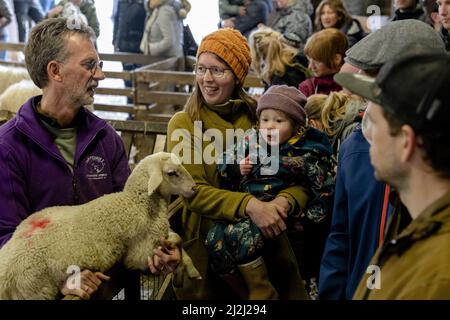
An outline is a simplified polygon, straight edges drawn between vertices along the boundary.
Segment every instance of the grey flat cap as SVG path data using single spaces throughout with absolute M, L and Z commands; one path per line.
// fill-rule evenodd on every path
M 348 63 L 358 68 L 365 70 L 377 69 L 382 67 L 386 62 L 406 55 L 426 53 L 445 53 L 445 46 L 443 41 L 439 35 L 432 27 L 421 21 L 412 19 L 407 20 L 403 20 L 391 22 L 362 39 L 346 52 L 346 56 L 344 60 Z

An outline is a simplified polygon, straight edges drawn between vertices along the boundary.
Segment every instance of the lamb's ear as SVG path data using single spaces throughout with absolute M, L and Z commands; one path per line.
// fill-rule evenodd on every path
M 171 153 L 170 152 L 170 157 L 172 162 L 177 165 L 181 165 L 182 164 L 181 161 L 175 154 Z
M 162 172 L 160 167 L 152 167 L 148 169 L 150 170 L 149 171 L 148 190 L 148 194 L 149 196 L 159 187 L 163 180 Z

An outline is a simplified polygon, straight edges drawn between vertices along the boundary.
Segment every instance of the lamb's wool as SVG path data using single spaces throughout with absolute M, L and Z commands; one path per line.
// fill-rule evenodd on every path
M 21 81 L 22 80 L 30 80 L 30 77 L 28 72 L 27 69 L 21 67 L 1 66 L 0 67 L 0 94 L 2 94 L 7 88 L 13 84 Z
M 161 236 L 167 237 L 169 230 L 167 211 L 170 194 L 180 194 L 186 196 L 192 195 L 195 184 L 188 172 L 181 166 L 179 160 L 173 161 L 174 156 L 166 153 L 158 153 L 142 160 L 129 177 L 123 192 L 106 195 L 83 205 L 51 207 L 31 215 L 18 226 L 13 236 L 0 251 L 0 299 L 53 299 L 57 296 L 58 290 L 68 275 L 67 270 L 72 266 L 77 266 L 81 269 L 104 272 L 112 267 L 118 261 L 122 260 L 128 268 L 145 270 L 148 266 L 147 257 L 151 255 Z M 175 171 L 176 175 L 168 173 Z
M 24 80 L 13 84 L 6 89 L 0 96 L 0 110 L 4 110 L 9 111 L 16 114 L 20 107 L 30 98 L 42 94 L 42 90 L 37 87 L 31 80 Z

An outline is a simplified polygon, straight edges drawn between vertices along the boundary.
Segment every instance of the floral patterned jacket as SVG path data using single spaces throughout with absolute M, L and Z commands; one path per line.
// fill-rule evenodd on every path
M 227 150 L 222 156 L 220 163 L 217 168 L 219 173 L 222 177 L 223 187 L 230 190 L 236 190 L 250 193 L 260 200 L 271 201 L 281 190 L 294 185 L 300 185 L 309 189 L 309 199 L 306 206 L 301 215 L 314 222 L 320 222 L 331 212 L 332 200 L 334 193 L 334 182 L 332 172 L 332 148 L 326 135 L 322 132 L 311 127 L 307 127 L 292 137 L 286 142 L 279 146 L 278 155 L 267 144 L 258 130 L 253 130 L 240 141 Z M 250 155 L 251 161 L 254 165 L 251 172 L 245 176 L 241 176 L 239 168 L 239 161 Z M 273 167 L 278 169 L 274 172 L 270 172 Z

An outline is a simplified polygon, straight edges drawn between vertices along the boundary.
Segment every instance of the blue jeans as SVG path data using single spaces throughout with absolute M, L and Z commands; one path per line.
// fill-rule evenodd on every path
M 49 10 L 55 6 L 55 0 L 39 0 L 39 1 L 44 12 L 46 14 Z
M 26 42 L 27 40 L 28 27 L 29 23 L 29 18 L 35 22 L 36 24 L 43 20 L 44 16 L 40 3 L 36 0 L 14 0 L 14 9 L 16 17 L 18 28 L 18 32 L 19 42 Z
M 8 35 L 6 34 L 2 35 L 0 35 L 0 42 L 4 42 L 8 41 Z M 0 51 L 0 60 L 5 60 L 6 56 L 6 51 Z

